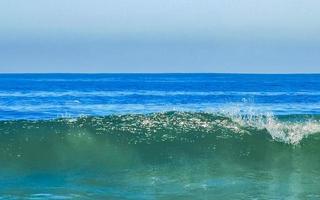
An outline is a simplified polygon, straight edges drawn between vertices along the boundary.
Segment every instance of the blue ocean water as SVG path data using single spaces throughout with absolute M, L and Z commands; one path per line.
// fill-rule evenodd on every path
M 235 74 L 0 74 L 0 119 L 51 119 L 59 117 L 76 117 L 82 115 L 102 115 L 136 113 L 148 113 L 177 110 L 182 111 L 202 111 L 206 112 L 219 111 L 236 107 L 244 112 L 248 109 L 254 109 L 260 112 L 272 112 L 276 114 L 320 114 L 320 75 L 257 75 Z
M 320 157 L 318 153 L 320 149 L 320 75 L 259 75 L 237 74 L 0 74 L 0 199 L 180 199 L 320 199 Z

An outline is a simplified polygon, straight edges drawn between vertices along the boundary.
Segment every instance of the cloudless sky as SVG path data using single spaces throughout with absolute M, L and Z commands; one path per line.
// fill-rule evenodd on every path
M 0 0 L 0 72 L 91 72 L 95 73 L 104 72 L 231 72 L 254 73 L 309 73 L 320 72 L 320 0 L 315 0 Z

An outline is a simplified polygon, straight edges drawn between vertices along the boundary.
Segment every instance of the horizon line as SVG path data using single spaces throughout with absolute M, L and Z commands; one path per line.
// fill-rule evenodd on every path
M 91 75 L 98 74 L 231 74 L 238 75 L 236 74 L 242 75 L 240 74 L 249 75 L 320 75 L 320 72 L 266 72 L 268 73 L 260 72 L 0 72 L 0 74 L 8 75 L 12 74 L 13 75 L 15 74 L 20 75 L 37 74 L 41 75 L 42 74 L 93 74 Z

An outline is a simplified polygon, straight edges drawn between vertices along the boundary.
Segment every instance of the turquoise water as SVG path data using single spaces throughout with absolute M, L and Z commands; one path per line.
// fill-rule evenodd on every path
M 318 153 L 320 149 L 320 75 L 237 75 L 215 74 L 173 74 L 151 75 L 146 74 L 124 75 L 114 74 L 86 75 L 48 74 L 46 75 L 0 75 L 0 199 L 319 199 L 320 157 Z

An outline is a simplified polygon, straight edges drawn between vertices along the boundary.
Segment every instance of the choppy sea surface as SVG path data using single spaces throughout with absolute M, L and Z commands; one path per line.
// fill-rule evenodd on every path
M 320 74 L 298 75 L 198 74 L 0 74 L 0 199 L 252 199 L 320 199 Z

